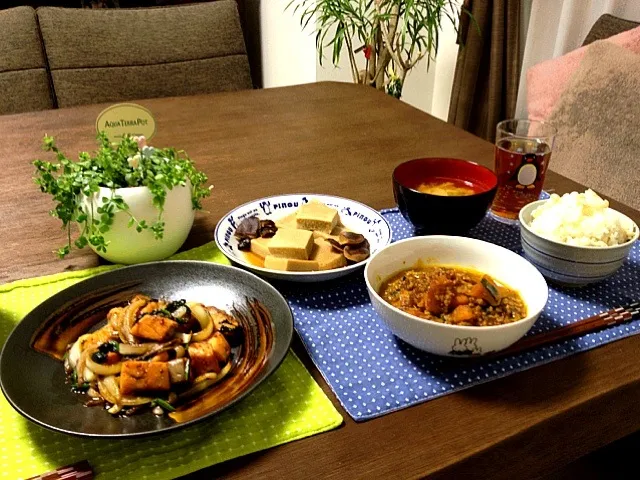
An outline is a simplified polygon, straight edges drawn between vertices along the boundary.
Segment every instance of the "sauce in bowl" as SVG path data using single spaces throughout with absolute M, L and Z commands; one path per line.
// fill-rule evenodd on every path
M 527 308 L 520 294 L 514 290 L 497 282 L 490 276 L 478 271 L 466 268 L 434 265 L 423 266 L 419 264 L 411 268 L 394 275 L 382 284 L 379 293 L 384 300 L 393 306 L 409 314 L 428 320 L 454 325 L 477 326 L 488 326 L 501 325 L 518 321 L 527 316 Z

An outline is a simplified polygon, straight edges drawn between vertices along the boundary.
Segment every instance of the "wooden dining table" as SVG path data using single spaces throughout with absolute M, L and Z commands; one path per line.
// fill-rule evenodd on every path
M 267 478 L 465 478 L 520 479 L 543 475 L 609 443 L 640 430 L 640 368 L 637 361 L 640 336 L 633 337 L 357 424 L 346 414 L 312 362 L 298 338 L 292 347 L 342 414 L 345 422 L 338 429 L 212 466 L 188 477 Z M 151 110 L 157 121 L 157 134 L 150 143 L 184 149 L 215 186 L 197 219 L 184 249 L 212 241 L 215 225 L 225 213 L 242 203 L 268 195 L 302 192 L 332 194 L 358 200 L 378 209 L 394 206 L 391 177 L 395 165 L 412 158 L 441 156 L 461 158 L 492 166 L 494 145 L 371 88 L 341 83 L 319 83 L 289 87 L 198 96 L 144 100 L 137 102 Z M 91 105 L 0 117 L 0 282 L 96 266 L 101 262 L 90 250 L 77 251 L 60 261 L 52 252 L 66 241 L 58 221 L 47 215 L 53 204 L 33 183 L 33 159 L 50 157 L 40 149 L 44 134 L 55 136 L 58 146 L 69 155 L 95 148 L 95 119 L 106 105 Z M 583 191 L 585 187 L 549 171 L 544 188 L 558 192 Z M 612 206 L 640 222 L 640 213 L 613 201 Z

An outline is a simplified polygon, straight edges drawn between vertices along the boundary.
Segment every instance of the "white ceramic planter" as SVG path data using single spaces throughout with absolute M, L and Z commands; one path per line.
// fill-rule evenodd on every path
M 191 196 L 191 185 L 186 186 L 178 186 L 167 192 L 162 219 L 165 223 L 164 234 L 163 238 L 159 240 L 155 239 L 153 232 L 149 229 L 137 232 L 135 226 L 128 228 L 129 216 L 126 212 L 116 212 L 114 222 L 110 229 L 103 235 L 108 243 L 107 252 L 98 252 L 90 245 L 93 250 L 100 256 L 113 263 L 132 264 L 160 260 L 168 257 L 176 252 L 185 241 L 191 229 L 194 218 Z M 147 187 L 116 188 L 116 194 L 121 196 L 127 204 L 131 213 L 138 221 L 145 220 L 147 224 L 152 225 L 157 219 L 158 211 L 152 202 L 152 194 Z M 102 203 L 102 197 L 111 197 L 111 191 L 103 187 L 100 192 L 94 195 L 91 199 L 85 198 L 83 204 L 90 210 L 92 200 L 94 212 Z

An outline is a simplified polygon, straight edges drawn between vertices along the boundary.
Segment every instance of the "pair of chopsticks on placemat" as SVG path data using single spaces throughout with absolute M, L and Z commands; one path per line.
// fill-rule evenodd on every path
M 609 327 L 618 325 L 633 320 L 640 319 L 640 301 L 636 301 L 624 306 L 615 308 L 559 328 L 546 332 L 525 337 L 506 349 L 490 354 L 490 356 L 503 356 L 518 353 L 555 342 L 562 341 Z
M 28 478 L 27 480 L 91 480 L 94 478 L 93 471 L 89 463 L 85 460 L 73 464 L 56 469 L 56 470 Z

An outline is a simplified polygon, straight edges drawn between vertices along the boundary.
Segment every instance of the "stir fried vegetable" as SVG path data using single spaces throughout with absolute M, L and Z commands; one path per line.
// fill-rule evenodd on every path
M 154 413 L 159 415 L 175 411 L 177 405 L 197 391 L 201 391 L 222 380 L 233 368 L 232 349 L 244 335 L 235 317 L 217 308 L 183 300 L 171 301 L 155 299 L 140 294 L 133 297 L 128 305 L 111 309 L 106 316 L 107 324 L 95 332 L 83 335 L 68 347 L 65 366 L 69 382 L 74 390 L 89 395 L 88 405 L 104 405 L 111 414 L 129 414 L 143 406 L 151 407 Z

